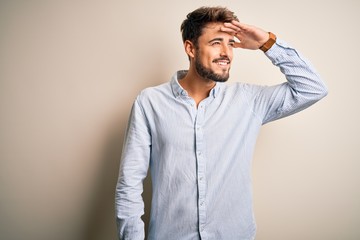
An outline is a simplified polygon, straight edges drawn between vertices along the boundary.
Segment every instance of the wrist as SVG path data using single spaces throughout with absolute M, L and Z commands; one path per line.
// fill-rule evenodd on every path
M 269 38 L 262 46 L 261 45 L 259 49 L 260 49 L 264 52 L 265 52 L 271 48 L 274 44 L 276 41 L 276 37 L 277 39 L 276 35 L 270 32 L 269 33 Z

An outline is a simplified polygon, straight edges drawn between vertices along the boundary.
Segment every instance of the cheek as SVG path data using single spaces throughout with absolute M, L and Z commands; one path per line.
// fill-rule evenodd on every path
M 213 62 L 213 60 L 219 58 L 221 54 L 219 53 L 221 52 L 216 49 L 211 48 L 208 48 L 200 50 L 196 53 L 198 54 L 198 59 L 202 65 L 208 67 L 212 66 Z
M 200 62 L 204 65 L 208 65 L 209 66 L 215 58 L 216 57 L 208 54 L 206 56 L 205 54 L 201 54 L 199 57 Z

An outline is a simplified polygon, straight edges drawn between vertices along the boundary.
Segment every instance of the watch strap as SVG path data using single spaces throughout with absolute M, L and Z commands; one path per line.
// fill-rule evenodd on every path
M 269 39 L 258 49 L 260 49 L 264 52 L 265 52 L 271 48 L 276 41 L 276 37 L 277 39 L 276 35 L 271 32 L 269 32 Z

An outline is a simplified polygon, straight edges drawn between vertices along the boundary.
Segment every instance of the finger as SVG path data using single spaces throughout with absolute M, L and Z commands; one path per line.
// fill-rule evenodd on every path
M 238 30 L 230 27 L 224 27 L 223 25 L 220 29 L 221 31 L 232 34 L 232 35 L 236 35 L 238 31 L 236 31 Z
M 248 29 L 249 27 L 250 26 L 244 23 L 242 23 L 238 21 L 233 20 L 231 23 L 233 25 L 237 28 L 240 30 L 238 31 L 244 31 Z
M 235 42 L 234 44 L 234 48 L 244 48 L 244 44 L 241 42 Z
M 240 28 L 236 26 L 236 25 L 232 23 L 227 22 L 225 23 L 224 24 L 225 28 L 230 29 L 231 29 L 235 32 L 241 31 L 240 30 Z
M 240 42 L 244 40 L 246 37 L 244 33 L 240 31 L 241 32 L 236 32 L 234 36 L 240 41 Z
M 241 24 L 240 21 L 232 20 L 230 23 L 238 27 L 240 27 Z
M 234 44 L 234 48 L 245 48 L 246 36 L 243 36 L 245 35 L 241 32 L 238 32 L 234 35 L 237 40 L 236 40 Z

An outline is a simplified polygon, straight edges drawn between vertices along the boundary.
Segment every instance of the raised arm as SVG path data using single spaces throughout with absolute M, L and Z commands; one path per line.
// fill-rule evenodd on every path
M 281 72 L 285 75 L 287 82 L 277 85 L 268 87 L 266 86 L 253 86 L 249 90 L 253 96 L 252 103 L 254 112 L 261 118 L 262 123 L 266 123 L 292 114 L 304 109 L 310 106 L 327 95 L 327 88 L 314 68 L 299 52 L 280 39 L 276 39 L 276 41 L 269 50 L 265 52 L 266 56 L 270 59 L 275 66 L 279 67 Z M 257 50 L 269 40 L 269 33 L 257 27 L 235 21 L 223 24 L 222 31 L 232 34 L 239 40 L 234 47 L 248 49 Z

